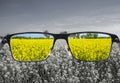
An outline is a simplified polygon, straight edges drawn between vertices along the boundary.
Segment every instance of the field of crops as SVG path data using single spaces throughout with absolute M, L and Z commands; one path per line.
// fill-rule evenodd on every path
M 11 42 L 11 48 L 13 55 L 14 59 L 18 60 L 27 61 L 32 61 L 43 60 L 48 57 L 48 56 L 50 52 L 51 46 L 52 48 L 53 40 L 51 39 L 12 39 Z M 109 39 L 69 39 L 69 43 L 71 50 L 72 53 L 75 58 L 79 60 L 96 61 L 103 60 L 107 59 L 110 51 L 111 44 L 111 40 Z
M 98 61 L 107 59 L 109 55 L 111 44 L 111 39 L 107 38 L 109 39 L 105 38 L 107 39 L 70 39 L 69 43 L 71 50 L 72 53 L 75 58 L 79 60 L 96 61 Z
M 53 40 L 51 39 L 12 39 L 10 45 L 11 43 L 11 48 L 14 59 L 18 60 L 27 61 L 35 61 L 42 60 L 48 57 L 48 56 L 50 52 L 51 46 L 52 48 Z
M 67 51 L 67 43 L 65 42 L 66 41 L 61 40 L 57 41 L 53 50 L 50 55 L 46 60 L 38 62 L 19 62 L 14 60 L 11 55 L 9 48 L 10 47 L 6 44 L 1 51 L 2 52 L 6 52 L 1 54 L 0 55 L 0 73 L 1 71 L 0 78 L 0 83 L 119 83 L 120 81 L 120 56 L 119 45 L 115 43 L 114 44 L 112 47 L 112 50 L 110 56 L 106 61 L 94 62 L 78 61 L 74 59 L 73 58 L 71 54 Z M 78 43 L 73 43 L 76 44 Z

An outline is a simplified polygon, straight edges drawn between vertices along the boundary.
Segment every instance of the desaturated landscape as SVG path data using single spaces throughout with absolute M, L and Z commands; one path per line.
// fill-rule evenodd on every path
M 4 46 L 0 52 L 1 52 L 0 57 L 0 83 L 120 83 L 120 52 L 118 44 L 114 43 L 114 44 L 112 47 L 112 51 L 109 58 L 105 61 L 99 62 L 91 62 L 79 61 L 75 60 L 67 49 L 67 45 L 65 41 L 61 40 L 58 41 L 57 40 L 54 48 L 51 53 L 51 54 L 45 61 L 37 62 L 20 62 L 13 60 L 12 56 L 11 55 L 9 47 L 7 44 L 5 45 Z

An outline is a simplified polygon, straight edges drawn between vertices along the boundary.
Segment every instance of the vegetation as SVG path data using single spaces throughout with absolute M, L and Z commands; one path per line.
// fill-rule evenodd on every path
M 111 39 L 69 39 L 69 43 L 71 50 L 72 53 L 75 58 L 79 60 L 92 61 L 99 61 L 107 59 L 109 55 L 111 44 Z
M 11 50 L 13 54 L 14 59 L 22 61 L 36 61 L 43 60 L 48 57 L 48 55 L 52 46 L 53 40 L 54 39 L 36 39 L 38 40 L 34 39 L 28 39 L 30 40 L 26 39 L 21 39 L 23 40 L 19 39 L 11 39 L 11 43 L 10 41 L 11 46 Z
M 54 49 L 50 55 L 46 60 L 38 62 L 22 62 L 16 61 L 13 59 L 9 49 L 9 46 L 6 44 L 1 51 L 1 52 L 3 51 L 5 53 L 0 54 L 0 83 L 119 83 L 120 81 L 120 54 L 119 47 L 117 44 L 113 44 L 112 49 L 112 53 L 111 51 L 110 56 L 106 61 L 94 62 L 78 61 L 70 54 L 68 54 L 66 43 L 63 41 L 57 41 Z
M 106 37 L 102 36 L 97 36 L 100 34 L 96 33 L 79 33 L 77 34 L 71 34 L 70 37 L 74 39 L 82 38 L 87 39 L 96 39 L 100 38 L 98 39 L 103 38 L 111 38 L 108 36 L 109 37 L 105 36 Z
M 93 61 L 98 60 L 96 61 L 104 60 L 108 57 L 110 49 L 111 44 L 111 40 L 109 39 L 83 39 L 81 40 L 77 39 L 69 39 L 69 44 L 72 52 L 76 59 L 83 60 Z M 35 40 L 37 39 L 21 39 L 23 40 L 19 39 L 11 39 L 11 46 L 14 58 L 18 60 L 21 60 L 26 61 L 24 60 L 30 61 L 39 60 L 43 60 L 47 57 L 49 53 L 53 43 L 53 39 L 41 39 Z M 32 56 L 29 56 L 30 55 Z

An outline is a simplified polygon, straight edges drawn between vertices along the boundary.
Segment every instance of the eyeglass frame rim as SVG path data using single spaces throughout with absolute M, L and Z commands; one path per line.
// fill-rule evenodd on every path
M 38 62 L 39 61 L 40 62 L 46 60 L 49 56 L 43 60 L 33 61 L 22 61 L 14 59 L 11 48 L 10 41 L 10 40 L 13 35 L 22 34 L 33 33 L 37 33 L 41 34 L 39 33 L 44 34 L 48 34 L 53 36 L 54 38 L 52 48 L 52 50 L 54 46 L 57 39 L 65 39 L 67 43 L 69 51 L 71 52 L 73 59 L 74 59 L 78 61 L 85 61 L 87 60 L 78 60 L 75 58 L 72 52 L 69 44 L 68 41 L 69 36 L 73 34 L 87 33 L 96 33 L 105 34 L 110 36 L 112 40 L 111 42 L 110 51 L 107 59 L 98 61 L 96 60 L 97 61 L 86 61 L 88 62 L 98 62 L 105 61 L 109 58 L 112 48 L 113 42 L 115 42 L 120 43 L 120 41 L 117 35 L 105 32 L 91 31 L 81 31 L 83 32 L 79 32 L 67 33 L 61 33 L 57 34 L 46 32 L 23 32 L 17 33 L 9 34 L 4 37 L 3 38 L 2 42 L 5 44 L 6 43 L 8 43 L 9 47 L 10 45 L 10 49 L 12 56 L 12 57 L 15 61 L 22 62 Z
M 49 34 L 53 36 L 55 40 L 56 39 L 67 39 L 62 36 L 66 36 L 68 38 L 69 35 L 81 33 L 98 33 L 105 34 L 109 35 L 112 39 L 112 42 L 120 42 L 119 37 L 117 35 L 105 32 L 101 32 L 93 31 L 85 31 L 81 32 L 77 32 L 69 33 L 62 34 L 64 33 L 60 34 L 62 33 L 57 34 L 46 32 L 23 32 L 17 33 L 9 34 L 2 38 L 7 40 L 7 42 L 4 43 L 8 43 L 11 41 L 8 42 L 9 39 L 10 41 L 10 39 L 13 35 L 22 34 L 32 33 L 36 33 Z M 60 36 L 60 38 L 57 38 L 57 36 Z M 117 38 L 119 40 L 114 39 Z M 55 38 L 55 36 L 56 36 L 56 37 Z

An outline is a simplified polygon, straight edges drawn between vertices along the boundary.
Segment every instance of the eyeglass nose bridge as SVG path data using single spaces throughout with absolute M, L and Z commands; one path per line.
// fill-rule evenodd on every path
M 66 34 L 54 34 L 53 37 L 54 35 L 54 40 L 53 45 L 51 49 L 51 51 L 54 47 L 56 40 L 61 39 L 67 40 L 66 41 L 68 45 L 68 36 L 70 35 Z
M 55 40 L 60 39 L 67 39 L 68 38 L 68 34 L 55 34 L 54 37 Z

